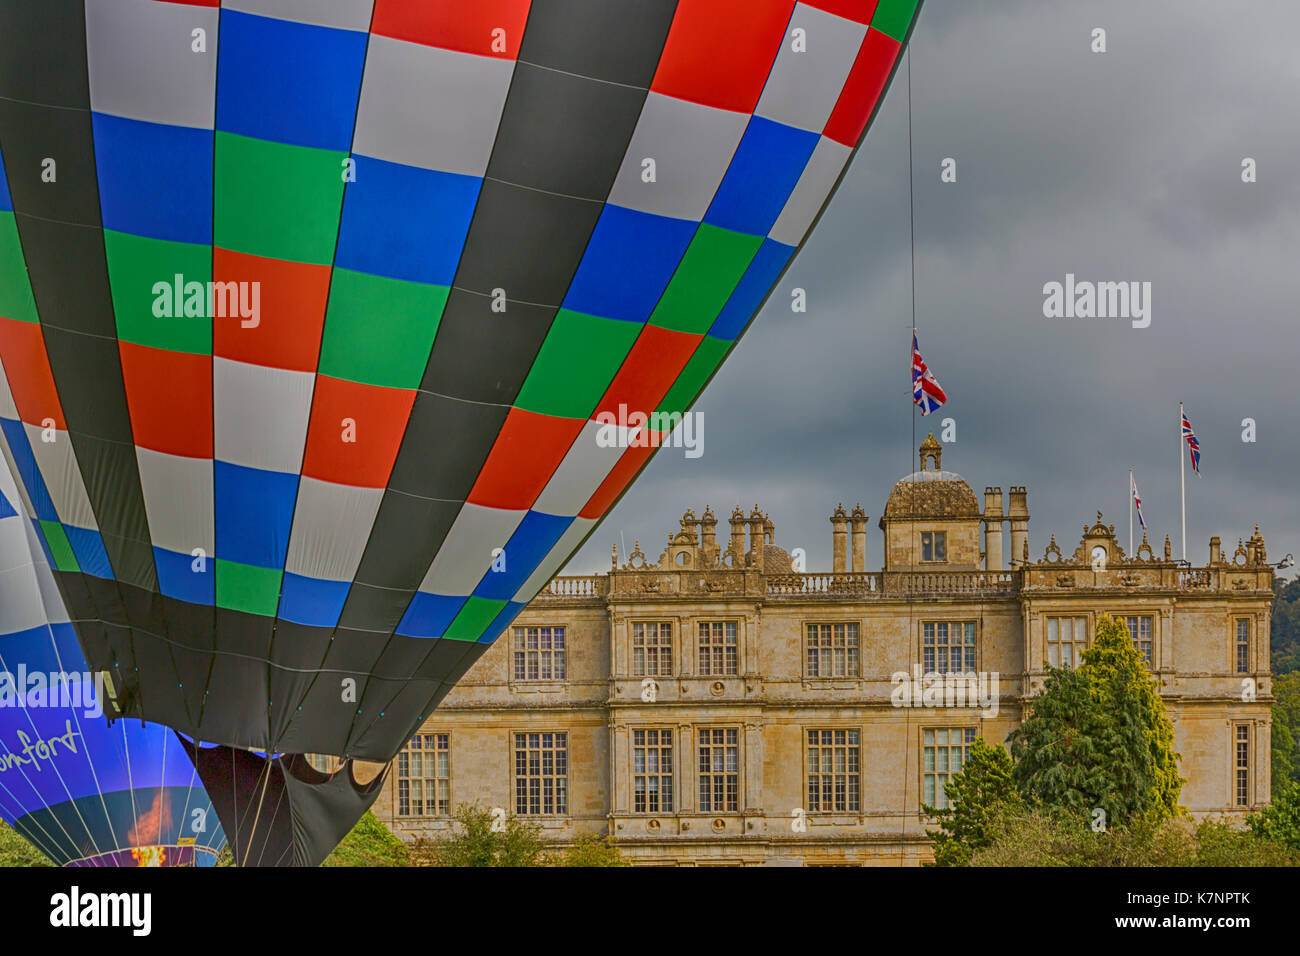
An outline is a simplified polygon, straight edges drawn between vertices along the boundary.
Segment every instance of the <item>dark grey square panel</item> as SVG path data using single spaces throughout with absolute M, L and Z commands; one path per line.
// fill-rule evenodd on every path
M 51 369 L 70 431 L 126 444 L 133 442 L 130 418 L 126 402 L 117 340 L 76 333 L 53 327 L 43 327 L 43 336 Z
M 517 66 L 500 124 L 487 176 L 515 184 L 600 201 L 606 198 L 622 163 L 645 98 L 644 90 L 592 80 L 521 63 Z
M 84 0 L 8 0 L 0 5 L 0 96 L 65 107 L 89 108 L 89 98 L 85 46 L 85 23 Z
M 107 272 L 102 231 L 97 228 L 40 219 L 17 213 L 16 220 L 36 303 L 44 326 L 83 332 L 107 338 L 116 338 L 116 326 Z
M 415 588 L 393 588 L 354 583 L 350 590 L 339 621 L 341 627 L 390 632 L 396 628 L 415 593 Z M 382 552 L 387 549 L 381 544 L 374 548 L 374 552 Z
M 0 140 L 3 144 L 5 169 L 15 210 L 49 219 L 95 226 L 101 222 L 90 112 L 41 106 L 0 99 Z M 45 159 L 54 160 L 52 182 L 41 179 Z
M 404 437 L 389 482 L 390 489 L 414 496 L 458 502 L 466 498 L 508 414 L 508 405 L 459 400 L 423 391 L 417 393 Z M 448 512 L 453 520 L 457 509 L 435 509 L 422 518 L 420 526 L 430 533 L 437 531 Z M 386 495 L 376 522 L 377 529 L 386 510 L 403 507 Z M 357 579 L 372 583 L 387 583 L 388 577 L 372 577 L 359 570 Z M 411 516 L 416 506 L 411 503 L 401 513 Z M 494 376 L 493 369 L 479 369 L 481 376 Z M 462 381 L 469 388 L 471 383 L 467 375 Z M 385 525 L 390 532 L 397 526 Z M 426 375 L 427 387 L 432 376 Z M 457 324 L 468 320 L 457 318 Z
M 519 56 L 520 63 L 530 62 L 580 75 L 648 88 L 655 73 L 677 5 L 675 0 L 533 0 Z M 718 43 L 727 42 L 720 35 Z
M 504 313 L 492 312 L 490 298 L 453 288 L 447 302 L 421 386 L 431 392 L 472 402 L 489 403 L 505 406 L 512 404 L 529 372 L 556 313 L 556 308 L 509 301 Z M 466 451 L 476 451 L 478 446 L 475 438 Z
M 455 281 L 458 287 L 491 296 L 494 289 L 503 289 L 507 300 L 556 306 L 560 305 L 602 209 L 602 204 L 488 180 L 484 182 Z

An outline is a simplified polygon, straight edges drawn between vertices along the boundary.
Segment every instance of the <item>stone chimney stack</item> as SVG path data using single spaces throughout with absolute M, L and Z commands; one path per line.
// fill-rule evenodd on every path
M 763 571 L 763 561 L 765 546 L 764 540 L 765 536 L 765 517 L 756 504 L 748 517 L 750 553 L 750 566 L 759 571 Z
M 867 516 L 858 502 L 850 515 L 852 540 L 852 571 L 856 573 L 866 573 L 866 551 L 867 545 L 866 538 Z
M 716 540 L 716 530 L 717 520 L 707 504 L 699 522 L 701 551 L 704 558 L 711 563 L 717 555 L 718 547 Z
M 745 567 L 745 521 L 744 514 L 740 507 L 736 506 L 730 516 L 729 522 L 730 530 L 730 548 L 733 554 L 734 567 L 738 569 Z
M 986 486 L 983 518 L 985 535 L 985 570 L 996 571 L 1004 570 L 1003 555 L 1003 498 L 1001 486 Z
M 1027 492 L 1025 486 L 1011 486 L 1009 490 L 1009 499 L 1008 516 L 1010 523 L 1011 556 L 1013 560 L 1013 567 L 1025 560 L 1028 552 L 1028 525 L 1030 517 L 1027 507 Z
M 1213 566 L 1220 564 L 1222 559 L 1221 539 L 1217 536 L 1213 536 L 1210 540 L 1210 565 Z
M 846 565 L 848 529 L 847 531 L 848 517 L 841 502 L 830 518 L 833 528 L 833 573 L 844 573 L 847 569 Z

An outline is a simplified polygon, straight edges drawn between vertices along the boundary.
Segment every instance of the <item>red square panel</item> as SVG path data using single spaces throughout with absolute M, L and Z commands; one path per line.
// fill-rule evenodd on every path
M 646 447 L 629 447 L 625 452 L 580 513 L 581 518 L 594 519 L 602 517 L 622 492 L 633 479 L 650 456 L 656 449 L 650 445 Z
M 0 359 L 21 420 L 27 423 L 44 427 L 45 419 L 53 419 L 57 429 L 66 430 L 66 425 L 50 368 L 40 325 L 33 322 L 26 322 L 0 317 Z
M 213 277 L 216 282 L 242 281 L 259 283 L 259 317 L 257 326 L 245 327 L 239 316 L 213 319 L 214 355 L 248 363 L 296 371 L 316 371 L 331 274 L 330 266 L 297 263 L 265 258 L 213 248 Z
M 825 11 L 841 17 L 869 25 L 880 0 L 801 0 L 805 5 Z
M 371 33 L 430 46 L 513 60 L 517 57 L 532 0 L 376 0 Z
M 213 454 L 212 378 L 211 357 L 205 354 L 180 353 L 119 341 L 123 378 L 135 445 L 159 452 L 194 458 L 211 458 Z
M 888 80 L 901 47 L 898 41 L 875 29 L 868 30 L 840 97 L 824 129 L 823 134 L 851 148 L 856 146 Z
M 533 504 L 585 424 L 585 420 L 562 418 L 534 413 L 514 408 L 509 414 L 467 500 L 473 504 L 510 510 L 526 510 Z
M 620 405 L 626 405 L 628 415 L 637 412 L 649 416 L 675 381 L 704 337 L 700 334 L 690 334 L 647 325 L 640 334 L 592 416 L 593 420 L 601 411 L 619 416 Z
M 317 376 L 302 473 L 321 480 L 358 487 L 382 488 L 386 485 L 406 428 L 415 394 L 414 390 L 386 388 Z
M 680 0 L 652 86 L 655 92 L 723 109 L 752 114 L 759 99 L 776 56 L 781 47 L 793 7 L 793 0 Z

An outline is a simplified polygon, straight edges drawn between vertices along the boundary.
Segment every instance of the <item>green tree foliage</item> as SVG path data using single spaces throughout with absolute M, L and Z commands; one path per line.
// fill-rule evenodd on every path
M 510 815 L 505 818 L 504 827 L 494 831 L 492 811 L 477 804 L 463 804 L 457 808 L 454 818 L 458 831 L 445 839 L 431 841 L 420 847 L 419 859 L 443 867 L 520 867 L 537 866 L 543 864 L 543 848 L 540 836 L 540 828 Z
M 51 862 L 29 842 L 3 822 L 0 822 L 0 867 L 18 867 L 53 866 Z
M 630 865 L 621 856 L 611 837 L 607 836 L 584 835 L 578 838 L 570 845 L 548 859 L 548 864 L 561 867 L 622 867 Z
M 1030 715 L 1008 737 L 1014 762 L 1013 779 L 1019 791 L 1034 803 L 1070 809 L 1083 817 L 1097 807 L 1107 809 L 1108 816 L 1127 816 L 1132 802 L 1116 791 L 1107 770 L 1108 756 L 1103 747 L 1104 722 L 1088 680 L 1078 670 L 1054 669 L 1048 675 L 1043 691 L 1034 699 Z
M 1008 737 L 1015 762 L 1013 778 L 1019 790 L 1033 802 L 1074 812 L 1083 819 L 1091 819 L 1094 809 L 1102 809 L 1109 826 L 1140 818 L 1166 819 L 1179 813 L 1178 795 L 1182 782 L 1178 775 L 1173 730 L 1155 685 L 1125 626 L 1104 616 L 1098 624 L 1094 641 L 1079 670 L 1051 669 L 1042 694 L 1034 698 L 1028 718 Z
M 1300 853 L 1300 786 L 1291 781 L 1283 784 L 1274 784 L 1272 805 L 1246 819 L 1252 833 L 1283 846 L 1296 853 Z
M 331 853 L 321 865 L 328 867 L 405 867 L 411 865 L 409 849 L 405 843 L 391 832 L 372 812 L 367 811 L 353 829 Z
M 1051 807 L 1026 807 L 1000 814 L 993 822 L 991 844 L 972 853 L 971 866 L 1171 867 L 1176 866 L 1272 866 L 1297 865 L 1300 856 L 1276 842 L 1218 820 L 1195 824 L 1189 817 L 1160 818 L 1155 814 L 1146 814 L 1127 825 L 1094 831 L 1089 820 L 1073 812 Z
M 1272 604 L 1270 638 L 1272 669 L 1275 674 L 1282 674 L 1300 670 L 1300 576 L 1288 582 L 1278 579 L 1274 581 L 1275 598 Z
M 1172 817 L 1179 813 L 1178 797 L 1183 782 L 1178 773 L 1179 756 L 1175 750 L 1175 736 L 1156 682 L 1152 677 L 1127 628 L 1122 622 L 1102 616 L 1098 622 L 1092 646 L 1083 653 L 1082 671 L 1091 683 L 1106 718 L 1111 740 L 1120 748 L 1116 755 L 1125 762 L 1132 753 L 1134 768 L 1149 790 L 1139 799 L 1137 808 L 1140 812 L 1155 811 L 1158 817 Z
M 1010 754 L 1000 745 L 987 743 L 983 738 L 975 738 L 961 771 L 950 777 L 945 788 L 950 807 L 942 810 L 924 805 L 924 813 L 939 820 L 940 830 L 926 832 L 934 840 L 935 866 L 963 866 L 969 864 L 972 853 L 991 844 L 993 828 L 998 817 L 1021 809 L 1022 801 L 1012 778 L 1013 766 Z
M 1300 783 L 1300 670 L 1276 676 L 1272 682 L 1272 693 L 1275 699 L 1272 708 L 1271 753 L 1271 774 L 1275 790 L 1286 782 Z

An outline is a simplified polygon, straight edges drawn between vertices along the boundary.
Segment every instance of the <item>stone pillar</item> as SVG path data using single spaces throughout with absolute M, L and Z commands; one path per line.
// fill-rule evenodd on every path
M 852 571 L 856 573 L 866 573 L 866 550 L 867 546 L 866 537 L 867 516 L 859 502 L 852 511 L 850 518 L 852 530 Z
M 1025 486 L 1011 486 L 1009 492 L 1009 507 L 1011 555 L 1015 566 L 1026 560 L 1028 549 L 1028 525 L 1030 517 L 1027 507 L 1027 492 Z
M 742 510 L 736 506 L 730 516 L 729 522 L 730 530 L 730 547 L 734 556 L 735 568 L 740 569 L 745 566 L 745 518 Z
M 833 573 L 844 573 L 847 569 L 848 517 L 841 502 L 829 519 L 833 526 Z
M 766 520 L 756 503 L 748 519 L 749 531 L 750 559 L 750 566 L 759 571 L 763 571 L 763 560 L 765 545 Z
M 1221 539 L 1217 536 L 1213 536 L 1210 540 L 1210 560 L 1209 562 L 1211 566 L 1217 565 L 1221 562 L 1222 558 Z
M 986 486 L 983 518 L 985 537 L 985 571 L 999 571 L 1004 569 L 1003 556 L 1003 504 L 1002 489 L 997 486 Z M 1013 561 L 1017 558 L 1013 548 Z
M 718 553 L 718 546 L 716 540 L 716 530 L 717 520 L 707 504 L 699 522 L 700 534 L 700 546 L 702 556 L 706 562 L 712 563 Z

